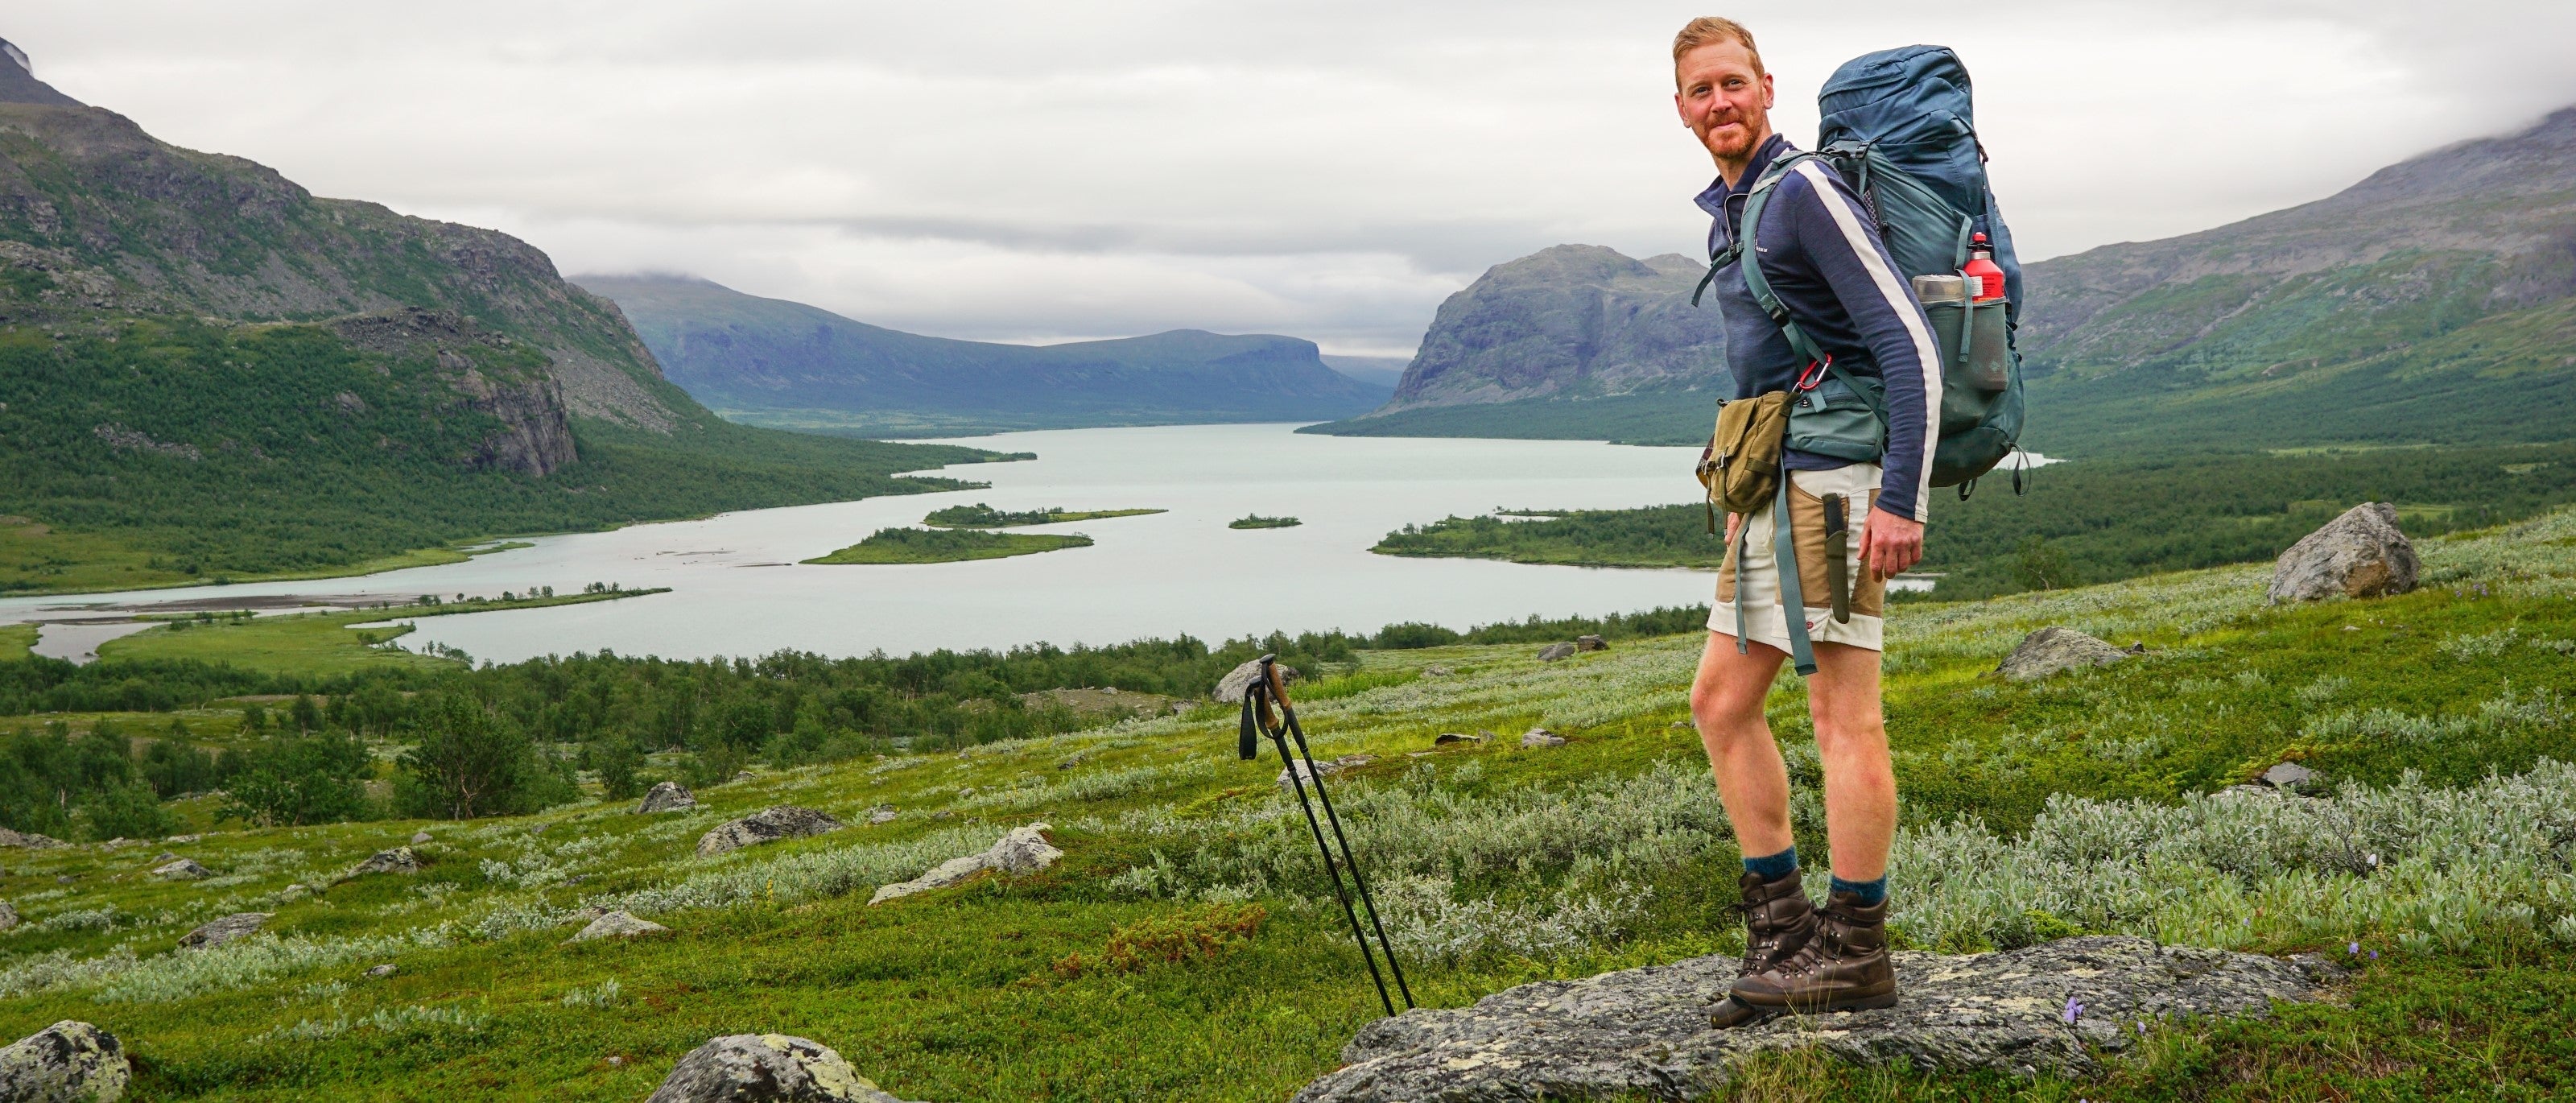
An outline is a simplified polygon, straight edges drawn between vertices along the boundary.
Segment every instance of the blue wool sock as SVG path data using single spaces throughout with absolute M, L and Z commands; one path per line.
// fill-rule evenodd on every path
M 1848 881 L 1838 876 L 1831 876 L 1829 891 L 1834 894 L 1849 893 L 1855 895 L 1860 906 L 1873 906 L 1884 901 L 1887 894 L 1887 880 L 1883 874 L 1880 878 L 1863 882 Z
M 1773 855 L 1756 857 L 1748 856 L 1741 859 L 1744 870 L 1758 875 L 1767 880 L 1776 880 L 1798 870 L 1799 865 L 1794 845 Z

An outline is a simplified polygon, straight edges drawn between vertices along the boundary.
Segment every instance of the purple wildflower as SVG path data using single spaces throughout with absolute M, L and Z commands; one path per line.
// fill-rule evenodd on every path
M 2357 955 L 2361 952 L 2357 941 L 2348 943 L 2348 955 Z
M 2374 949 L 2369 952 L 2369 958 L 2374 961 L 2379 959 L 2379 952 Z
M 2083 1004 L 2076 998 L 2070 996 L 2061 1015 L 2063 1022 L 2071 1025 L 2077 1022 L 2083 1011 Z

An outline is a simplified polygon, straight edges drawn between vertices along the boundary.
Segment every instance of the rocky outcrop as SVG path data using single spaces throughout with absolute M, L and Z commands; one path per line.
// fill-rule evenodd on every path
M 1440 305 L 1392 400 L 1379 413 L 1418 407 L 1498 402 L 1529 398 L 1627 393 L 1649 387 L 1715 385 L 1724 382 L 1722 321 L 1715 310 L 1692 307 L 1690 293 L 1705 266 L 1677 253 L 1636 260 L 1607 248 L 1589 245 L 1559 245 L 1494 267 Z
M 2394 507 L 2387 503 L 2366 503 L 2356 506 L 2291 546 L 2278 557 L 2268 595 L 2269 602 L 2312 601 L 2335 597 L 2370 598 L 2406 593 L 2417 587 L 2421 564 L 2409 540 L 2401 532 Z
M 776 1034 L 718 1036 L 682 1057 L 645 1103 L 904 1103 L 855 1071 L 836 1051 L 808 1039 Z
M 155 868 L 152 872 L 155 877 L 163 880 L 182 881 L 200 880 L 211 875 L 211 871 L 202 865 L 192 860 L 183 858 Z
M 1608 649 L 1605 639 L 1599 635 L 1588 634 L 1579 636 L 1574 641 L 1577 651 L 1592 652 L 1604 651 Z
M 0 1099 L 15 1103 L 109 1103 L 122 1098 L 130 1077 L 130 1066 L 117 1037 L 89 1023 L 65 1019 L 0 1050 Z
M 1222 678 L 1211 691 L 1210 700 L 1239 706 L 1246 690 L 1259 675 L 1260 667 L 1258 660 L 1251 660 L 1239 665 Z M 1283 683 L 1292 685 L 1300 678 L 1295 668 L 1282 664 L 1277 665 Z
M 1014 875 L 1036 872 L 1053 864 L 1064 853 L 1050 843 L 1050 825 L 1040 823 L 1013 829 L 984 852 L 949 860 L 911 881 L 881 886 L 871 897 L 871 905 L 930 890 L 958 884 L 985 870 Z
M 541 477 L 579 459 L 560 382 L 548 370 L 544 354 L 479 326 L 457 312 L 405 308 L 337 319 L 331 327 L 351 344 L 374 353 L 432 359 L 442 380 L 468 408 L 493 418 L 500 426 L 460 460 L 473 470 L 501 469 Z
M 696 848 L 697 856 L 704 857 L 719 855 L 742 847 L 791 838 L 804 837 L 840 829 L 846 825 L 833 817 L 817 810 L 784 804 L 721 825 L 702 836 Z
M 1538 660 L 1544 662 L 1554 662 L 1563 660 L 1574 656 L 1578 650 L 1575 644 L 1568 642 L 1559 642 L 1546 645 L 1536 654 Z
M 639 814 L 645 814 L 688 809 L 696 806 L 697 802 L 692 792 L 673 780 L 656 783 L 645 795 L 635 811 Z
M 0 827 L 0 847 L 16 847 L 32 849 L 44 849 L 65 846 L 63 842 L 40 834 L 19 832 Z
M 1959 957 L 1909 952 L 1894 955 L 1902 996 L 1895 1008 L 1782 1019 L 1732 1030 L 1714 1029 L 1707 1018 L 1737 973 L 1737 959 L 1713 956 L 1570 981 L 1546 981 L 1509 989 L 1463 1009 L 1410 1011 L 1371 1023 L 1342 1051 L 1344 1065 L 1295 1096 L 1299 1103 L 1372 1103 L 1429 1099 L 1526 1103 L 1543 1097 L 1697 1099 L 1719 1094 L 1738 1059 L 1760 1052 L 1812 1046 L 1853 1062 L 1949 1071 L 2084 1075 L 2098 1069 L 2098 1053 L 2123 1050 L 2137 1038 L 2139 1023 L 2175 1016 L 2261 1016 L 2274 1002 L 2312 999 L 2333 967 L 2213 950 L 2162 946 L 2130 936 L 2089 936 L 2012 951 Z
M 351 868 L 341 879 L 345 880 L 371 874 L 416 872 L 422 868 L 422 864 L 410 846 L 406 845 L 375 853 Z
M 272 913 L 245 912 L 228 915 L 214 920 L 195 928 L 179 940 L 179 947 L 186 949 L 211 949 L 256 933 Z
M 608 912 L 599 916 L 566 941 L 575 942 L 612 937 L 634 937 L 668 932 L 668 928 L 660 924 L 638 918 L 622 910 Z
M 2060 626 L 2048 626 L 2030 633 L 1997 667 L 1996 671 L 2012 681 L 2038 680 L 2066 670 L 2108 665 L 2132 657 L 2132 653 L 2084 633 Z

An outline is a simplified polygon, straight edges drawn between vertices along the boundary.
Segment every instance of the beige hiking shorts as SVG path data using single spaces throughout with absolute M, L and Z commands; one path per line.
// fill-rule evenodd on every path
M 1881 467 L 1870 464 L 1857 464 L 1833 470 L 1792 472 L 1790 514 L 1806 626 L 1812 644 L 1835 643 L 1882 651 L 1885 583 L 1871 580 L 1861 565 L 1862 531 L 1881 481 Z M 1721 569 L 1708 628 L 1731 639 L 1737 634 L 1736 598 L 1740 584 L 1746 599 L 1743 615 L 1747 640 L 1789 651 L 1790 643 L 1781 606 L 1773 511 L 1766 508 L 1747 517 L 1748 532 L 1732 546 Z M 1836 622 L 1831 615 L 1827 583 L 1823 495 L 1843 494 L 1849 531 L 1845 568 L 1847 582 L 1852 588 L 1848 622 Z

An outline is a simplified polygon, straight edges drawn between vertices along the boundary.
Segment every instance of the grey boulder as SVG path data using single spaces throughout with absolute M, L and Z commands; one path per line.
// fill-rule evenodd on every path
M 2404 594 L 2417 588 L 2421 565 L 2412 545 L 2399 528 L 2396 510 L 2388 503 L 2361 503 L 2297 542 L 2278 557 L 2267 597 L 2271 603 L 2318 600 L 2335 597 L 2366 598 Z
M 2269 768 L 2259 777 L 2262 783 L 2275 789 L 2286 790 L 2298 790 L 2316 781 L 2317 776 L 2314 771 L 2296 763 L 2283 762 Z
M 723 824 L 702 835 L 695 852 L 701 857 L 720 855 L 742 847 L 792 838 L 805 837 L 840 829 L 846 825 L 822 811 L 791 805 L 781 805 Z
M 350 869 L 341 879 L 345 880 L 371 874 L 386 873 L 409 873 L 419 871 L 422 866 L 417 856 L 409 846 L 405 845 L 373 854 Z
M 21 920 L 19 915 L 11 905 L 6 902 L 0 902 L 0 931 L 5 931 L 13 928 L 19 924 Z
M 868 902 L 873 905 L 922 892 L 959 884 L 986 870 L 1015 875 L 1043 870 L 1062 857 L 1063 851 L 1052 845 L 1047 824 L 1039 823 L 1013 829 L 984 852 L 947 860 L 914 880 L 880 886 Z
M 1711 956 L 1568 981 L 1544 981 L 1507 990 L 1460 1009 L 1414 1010 L 1368 1024 L 1340 1054 L 1345 1066 L 1312 1083 L 1295 1097 L 1301 1103 L 1421 1100 L 1527 1102 L 1545 1097 L 1693 1099 L 1719 1093 L 1738 1061 L 1753 1054 L 1811 1046 L 1856 1063 L 1933 1070 L 2084 1076 L 2099 1071 L 2097 1052 L 2121 1051 L 2135 1041 L 2138 1023 L 2171 1016 L 2263 1016 L 2275 1001 L 2311 1000 L 2330 975 L 2329 967 L 2215 950 L 2164 946 L 2133 936 L 2086 936 L 2013 951 L 1965 956 L 1897 952 L 1900 1003 L 1888 1009 L 1778 1019 L 1732 1030 L 1713 1029 L 1707 1017 L 1737 973 L 1736 959 Z
M 2048 626 L 2030 633 L 1995 669 L 2009 680 L 2019 681 L 2034 680 L 2072 669 L 2108 665 L 2132 657 L 2134 653 L 2124 650 L 2084 633 L 2060 626 Z
M 18 847 L 32 849 L 43 849 L 59 847 L 66 845 L 60 841 L 40 834 L 20 832 L 0 827 L 0 847 Z
M 624 911 L 610 911 L 596 918 L 568 940 L 574 942 L 611 937 L 630 937 L 668 932 L 668 927 L 636 917 Z
M 194 929 L 180 939 L 179 944 L 182 948 L 211 949 L 255 933 L 272 913 L 245 912 L 232 914 L 213 920 Z
M 410 844 L 416 846 L 430 843 L 433 837 L 426 830 L 416 832 L 409 839 Z
M 693 793 L 687 788 L 673 781 L 664 781 L 656 784 L 645 794 L 635 811 L 639 814 L 644 814 L 687 809 L 698 805 Z
M 867 819 L 869 825 L 880 825 L 895 820 L 900 814 L 896 807 L 889 805 L 880 805 L 871 809 Z
M 1534 749 L 1561 746 L 1567 743 L 1566 739 L 1541 727 L 1533 727 L 1520 738 L 1520 746 L 1525 749 Z
M 742 1034 L 717 1037 L 683 1056 L 645 1103 L 831 1103 L 904 1103 L 856 1072 L 836 1051 L 808 1039 L 776 1034 Z
M 211 875 L 211 871 L 193 860 L 182 858 L 157 867 L 152 872 L 155 877 L 165 880 L 199 880 Z
M 65 1019 L 0 1050 L 0 1099 L 16 1103 L 112 1103 L 122 1097 L 130 1077 L 130 1067 L 117 1037 L 89 1023 Z
M 1546 645 L 1536 655 L 1541 662 L 1553 662 L 1572 657 L 1578 651 L 1574 643 L 1559 642 Z
M 1577 637 L 1574 643 L 1577 650 L 1583 652 L 1596 652 L 1608 650 L 1605 639 L 1598 635 L 1583 635 Z
M 1228 704 L 1240 704 L 1246 690 L 1260 674 L 1260 663 L 1255 659 L 1239 665 L 1218 681 L 1210 695 L 1212 700 Z M 1293 684 L 1299 676 L 1295 668 L 1282 664 L 1277 665 L 1283 683 Z

